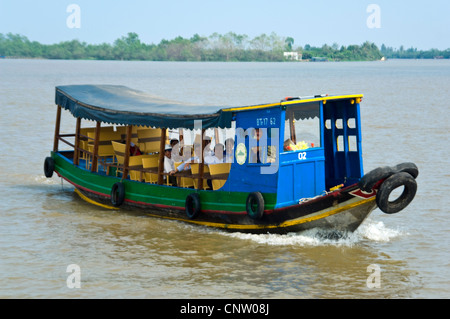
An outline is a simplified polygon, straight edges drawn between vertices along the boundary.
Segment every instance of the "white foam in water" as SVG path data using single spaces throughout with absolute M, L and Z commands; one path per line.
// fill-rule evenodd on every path
M 375 241 L 387 242 L 394 238 L 395 238 L 404 234 L 402 231 L 393 229 L 387 228 L 382 221 L 377 222 L 371 221 L 367 221 L 361 225 L 355 233 L 359 233 L 365 238 Z
M 288 245 L 297 246 L 323 246 L 327 245 L 342 246 L 352 246 L 364 240 L 386 242 L 403 234 L 401 231 L 387 228 L 383 222 L 376 222 L 367 220 L 353 233 L 330 231 L 318 229 L 313 229 L 298 233 L 290 233 L 285 235 L 271 234 L 254 234 L 232 233 L 224 233 L 224 235 L 245 240 L 250 240 L 260 244 L 264 244 L 278 246 L 284 246 Z
M 55 176 L 56 174 L 51 178 L 48 178 L 44 175 L 40 175 L 25 177 L 30 181 L 30 185 L 36 183 L 42 185 L 58 185 L 62 187 L 71 187 L 72 185 L 61 178 L 57 176 Z
M 351 246 L 363 240 L 367 240 L 379 242 L 387 242 L 394 238 L 402 235 L 403 231 L 387 228 L 382 221 L 376 222 L 369 218 L 353 233 L 345 233 L 329 230 L 313 229 L 298 233 L 291 233 L 283 235 L 275 234 L 255 234 L 235 233 L 219 232 L 223 235 L 244 240 L 250 240 L 260 244 L 264 244 L 278 246 L 285 246 L 289 245 L 296 246 L 323 246 L 327 245 L 344 246 Z M 32 178 L 39 184 L 56 185 L 61 184 L 61 180 L 54 178 L 47 178 L 43 175 L 39 175 Z
M 44 184 L 53 185 L 62 183 L 58 180 L 60 179 L 50 178 L 45 177 L 45 175 L 34 176 L 34 181 L 38 183 L 39 184 Z

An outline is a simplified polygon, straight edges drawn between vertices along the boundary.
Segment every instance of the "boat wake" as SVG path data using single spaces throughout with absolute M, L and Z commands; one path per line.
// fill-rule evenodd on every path
M 226 236 L 246 240 L 250 240 L 260 244 L 264 244 L 278 246 L 324 246 L 328 245 L 339 246 L 346 246 L 350 247 L 364 241 L 387 242 L 405 234 L 404 232 L 386 227 L 383 222 L 379 222 L 366 220 L 364 224 L 359 227 L 355 232 L 343 232 L 335 230 L 313 229 L 298 233 L 290 233 L 285 235 L 271 234 L 254 234 L 232 233 L 222 233 Z
M 47 178 L 43 175 L 32 176 L 32 181 L 38 184 L 53 185 L 60 185 L 61 183 L 62 182 L 58 179 L 54 178 Z
M 197 231 L 217 232 L 221 235 L 243 240 L 249 240 L 259 244 L 263 244 L 277 246 L 324 246 L 328 245 L 339 246 L 345 246 L 350 247 L 364 241 L 387 242 L 395 238 L 406 234 L 402 231 L 386 227 L 382 221 L 374 221 L 369 218 L 354 232 L 342 231 L 337 230 L 313 229 L 298 233 L 289 233 L 285 235 L 275 234 L 265 234 L 231 233 L 223 231 L 200 228 L 195 228 Z M 48 179 L 43 175 L 39 175 L 29 178 L 33 180 L 29 182 L 32 184 L 62 186 L 61 182 L 57 179 Z

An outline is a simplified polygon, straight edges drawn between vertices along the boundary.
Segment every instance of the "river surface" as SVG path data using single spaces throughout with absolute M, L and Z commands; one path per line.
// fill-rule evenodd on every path
M 0 298 L 280 298 L 450 298 L 449 206 L 449 141 L 450 120 L 449 115 L 450 60 L 391 60 L 383 62 L 299 63 L 208 63 L 18 60 L 0 59 L 0 168 Z M 418 190 L 414 201 L 397 215 L 386 215 L 377 208 L 356 232 L 338 240 L 322 238 L 314 230 L 306 233 L 282 235 L 264 235 L 231 234 L 172 221 L 139 216 L 121 211 L 112 211 L 86 203 L 75 193 L 72 186 L 56 177 L 45 179 L 42 164 L 52 148 L 56 113 L 54 101 L 55 86 L 68 84 L 119 84 L 174 100 L 197 103 L 237 106 L 276 102 L 287 96 L 307 96 L 315 94 L 365 94 L 361 106 L 364 172 L 381 166 L 413 161 L 419 167 Z M 75 119 L 65 110 L 61 126 L 65 132 L 74 131 Z M 80 269 L 80 277 L 72 277 Z

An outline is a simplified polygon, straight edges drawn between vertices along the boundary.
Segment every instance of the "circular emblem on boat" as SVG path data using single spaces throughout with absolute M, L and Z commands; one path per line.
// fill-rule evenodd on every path
M 244 143 L 241 143 L 237 145 L 235 155 L 236 160 L 239 165 L 243 165 L 246 161 L 247 157 L 247 150 Z

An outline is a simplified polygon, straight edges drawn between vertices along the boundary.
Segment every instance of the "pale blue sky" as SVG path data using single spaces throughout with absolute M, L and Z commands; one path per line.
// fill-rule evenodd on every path
M 230 31 L 240 34 L 246 34 L 251 38 L 264 33 L 269 34 L 273 32 L 280 36 L 292 36 L 295 41 L 294 46 L 309 44 L 315 46 L 337 43 L 338 45 L 361 44 L 367 40 L 373 42 L 379 46 L 383 43 L 398 49 L 403 44 L 405 48 L 414 47 L 425 50 L 432 48 L 443 49 L 450 48 L 450 0 L 444 0 L 334 0 L 272 0 L 223 0 L 155 1 L 125 0 L 0 0 L 0 33 L 17 33 L 27 36 L 30 40 L 48 44 L 75 39 L 89 43 L 110 43 L 130 32 L 137 32 L 142 42 L 158 44 L 162 39 L 173 39 L 178 36 L 189 38 L 197 33 L 202 36 L 208 36 L 215 32 L 224 34 Z M 70 14 L 65 11 L 70 4 L 77 4 L 80 9 L 80 28 L 68 28 L 66 21 Z M 380 10 L 379 28 L 368 28 L 367 19 L 374 12 L 366 12 L 369 4 L 376 4 Z

